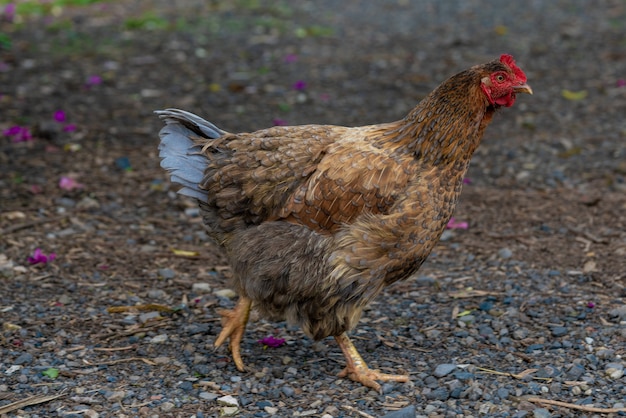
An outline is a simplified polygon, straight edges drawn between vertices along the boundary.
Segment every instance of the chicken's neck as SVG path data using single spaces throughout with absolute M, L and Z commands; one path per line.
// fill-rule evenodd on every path
M 391 129 L 387 131 L 383 138 L 397 144 L 399 152 L 412 153 L 421 163 L 434 166 L 453 166 L 457 168 L 466 167 L 480 142 L 486 127 L 490 123 L 495 110 L 485 99 L 483 94 L 478 87 L 462 94 L 463 90 L 457 86 L 456 92 L 452 83 L 444 83 L 435 90 L 412 110 L 405 118 L 392 124 Z

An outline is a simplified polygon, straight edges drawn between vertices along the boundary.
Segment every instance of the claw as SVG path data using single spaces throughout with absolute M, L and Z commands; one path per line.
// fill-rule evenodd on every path
M 244 372 L 245 366 L 241 357 L 240 346 L 248 319 L 252 303 L 250 299 L 241 296 L 238 302 L 234 309 L 230 310 L 223 309 L 217 312 L 222 316 L 222 322 L 223 328 L 214 343 L 215 348 L 219 347 L 230 337 L 229 347 L 235 364 L 238 370 Z
M 407 382 L 410 378 L 406 375 L 400 375 L 386 374 L 369 368 L 347 335 L 344 333 L 335 338 L 343 352 L 347 362 L 346 367 L 339 373 L 338 377 L 346 377 L 365 386 L 381 392 L 381 385 L 375 381 L 385 381 Z

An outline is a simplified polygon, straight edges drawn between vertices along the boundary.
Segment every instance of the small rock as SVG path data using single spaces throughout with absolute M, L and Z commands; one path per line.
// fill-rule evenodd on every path
M 30 364 L 33 360 L 33 358 L 32 354 L 26 352 L 24 353 L 23 353 L 19 356 L 13 361 L 13 364 L 18 365 Z
M 538 408 L 533 410 L 533 417 L 536 418 L 549 418 L 552 416 L 550 412 L 547 409 L 543 408 Z
M 222 416 L 226 416 L 228 417 L 237 415 L 239 412 L 239 411 L 238 407 L 234 406 L 227 406 L 222 408 L 221 407 L 220 415 Z
M 514 339 L 521 340 L 527 338 L 529 334 L 529 330 L 525 328 L 518 328 L 514 330 L 512 334 Z
M 145 323 L 151 320 L 157 319 L 161 317 L 160 313 L 157 311 L 153 311 L 149 312 L 143 313 L 139 315 L 139 321 L 143 323 Z
M 382 418 L 415 418 L 416 416 L 416 410 L 414 404 L 396 411 L 391 412 L 383 416 Z
M 186 208 L 184 211 L 185 215 L 189 217 L 198 217 L 200 214 L 200 209 L 197 207 L 193 207 L 191 208 Z
M 554 326 L 556 327 L 552 327 L 551 331 L 553 336 L 557 337 L 567 335 L 568 331 L 569 330 L 565 327 L 559 326 Z
M 170 363 L 171 362 L 171 358 L 170 357 L 163 356 L 159 357 L 153 358 L 153 361 L 157 364 L 161 364 L 165 365 Z
M 229 299 L 235 298 L 238 295 L 231 289 L 222 289 L 214 291 L 214 293 L 216 296 L 223 297 Z
M 626 305 L 622 305 L 609 311 L 609 315 L 616 317 L 623 320 L 626 319 Z
M 213 401 L 217 399 L 220 396 L 217 394 L 204 391 L 202 392 L 200 392 L 198 396 L 202 399 L 209 401 Z
M 509 248 L 503 248 L 498 251 L 498 253 L 499 257 L 503 259 L 507 259 L 512 257 L 513 253 L 512 252 Z
M 470 314 L 466 315 L 464 315 L 460 317 L 459 318 L 459 322 L 463 324 L 470 324 L 474 323 L 476 318 L 474 315 Z
M 99 418 L 99 414 L 94 410 L 90 409 L 85 409 L 87 410 L 82 411 L 83 416 L 89 418 Z
M 166 294 L 163 290 L 159 289 L 149 289 L 147 293 L 148 297 L 154 299 L 163 299 L 166 295 Z
M 615 380 L 620 379 L 623 375 L 624 377 L 624 366 L 620 363 L 608 363 L 606 366 L 605 372 L 611 379 Z
M 210 293 L 211 289 L 211 287 L 209 283 L 199 282 L 201 283 L 194 283 L 192 286 L 192 292 L 197 293 L 203 294 L 204 293 Z
M 453 372 L 457 367 L 455 364 L 438 364 L 433 373 L 435 377 L 443 377 Z
M 158 274 L 161 278 L 166 279 L 171 279 L 175 278 L 176 274 L 174 271 L 168 268 L 158 269 Z
M 278 408 L 274 407 L 266 406 L 264 409 L 264 411 L 271 415 L 275 415 L 278 411 Z
M 175 406 L 172 402 L 165 402 L 160 405 L 160 410 L 164 412 L 167 412 L 172 410 Z
M 76 204 L 76 208 L 82 210 L 96 209 L 100 207 L 100 206 L 99 202 L 95 199 L 87 196 L 83 198 Z
M 157 344 L 166 342 L 168 339 L 168 335 L 166 334 L 161 334 L 154 337 L 150 340 L 150 343 Z
M 219 398 L 217 398 L 217 402 L 221 405 L 238 407 L 238 403 L 237 399 L 230 395 L 226 395 Z
M 193 390 L 193 386 L 192 382 L 188 381 L 184 381 L 177 386 L 182 390 L 186 392 Z
M 266 400 L 257 401 L 255 405 L 260 408 L 264 408 L 263 409 L 268 406 L 273 406 L 273 403 L 270 401 Z
M 284 395 L 288 397 L 291 397 L 295 395 L 295 389 L 288 385 L 284 385 L 286 386 L 282 386 L 281 390 Z
M 111 392 L 110 392 L 105 395 L 106 399 L 112 402 L 114 402 L 121 401 L 126 395 L 126 391 L 113 391 Z
M 450 397 L 450 393 L 447 388 L 443 387 L 439 387 L 430 392 L 426 397 L 429 399 L 444 401 L 445 401 Z

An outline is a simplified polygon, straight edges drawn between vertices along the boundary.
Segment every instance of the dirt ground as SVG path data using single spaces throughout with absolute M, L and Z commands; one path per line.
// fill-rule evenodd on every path
M 7 413 L 25 416 L 169 416 L 218 416 L 225 408 L 203 393 L 241 396 L 238 416 L 294 416 L 313 409 L 312 416 L 378 416 L 414 404 L 423 416 L 467 416 L 471 395 L 453 405 L 425 408 L 432 401 L 419 383 L 378 395 L 335 377 L 342 367 L 341 353 L 331 340 L 313 344 L 299 330 L 257 319 L 250 325 L 242 350 L 252 372 L 238 373 L 225 350 L 214 352 L 210 346 L 220 326 L 216 308 L 228 305 L 228 265 L 204 233 L 195 203 L 176 195 L 158 161 L 156 145 L 160 123 L 152 111 L 174 106 L 201 114 L 228 131 L 249 131 L 277 124 L 327 123 L 351 126 L 397 120 L 442 80 L 466 67 L 508 52 L 514 54 L 536 93 L 499 112 L 474 159 L 455 218 L 469 223 L 468 229 L 450 229 L 416 278 L 389 288 L 367 312 L 354 339 L 374 366 L 408 372 L 420 382 L 439 363 L 465 363 L 513 374 L 545 364 L 537 358 L 523 364 L 496 359 L 480 346 L 522 353 L 533 344 L 551 344 L 554 327 L 566 327 L 570 342 L 591 338 L 613 352 L 612 363 L 626 355 L 626 81 L 626 2 L 609 0 L 590 10 L 583 0 L 564 6 L 541 2 L 527 8 L 511 5 L 485 10 L 471 0 L 458 9 L 446 2 L 394 1 L 375 6 L 365 1 L 346 1 L 338 11 L 334 2 L 192 1 L 183 3 L 146 0 L 109 2 L 44 10 L 43 14 L 0 18 L 0 126 L 0 192 L 0 317 L 4 326 L 0 341 L 0 408 L 30 396 L 62 396 Z M 460 312 L 471 311 L 479 323 L 485 301 L 503 312 L 515 309 L 508 330 L 527 329 L 530 334 L 509 343 L 476 337 L 477 345 L 459 340 Z M 508 416 L 539 406 L 527 400 L 523 391 L 499 402 L 486 416 Z M 591 404 L 608 409 L 626 396 L 624 377 L 614 382 L 610 399 L 591 391 Z M 560 359 L 546 357 L 548 363 L 564 368 L 585 358 L 585 350 L 564 351 Z M 270 334 L 287 339 L 286 347 L 265 349 L 256 341 Z M 271 394 L 272 378 L 290 382 L 296 393 Z M 546 397 L 576 404 L 576 393 L 569 389 Z M 32 265 L 28 259 L 37 248 L 56 259 Z M 16 142 L 20 134 L 7 132 L 14 126 L 27 127 L 32 139 Z M 493 375 L 488 385 L 515 385 L 510 377 Z M 543 405 L 558 417 L 576 413 L 574 409 Z M 193 382 L 194 390 L 173 399 L 183 381 Z M 52 367 L 61 372 L 55 379 L 40 375 Z

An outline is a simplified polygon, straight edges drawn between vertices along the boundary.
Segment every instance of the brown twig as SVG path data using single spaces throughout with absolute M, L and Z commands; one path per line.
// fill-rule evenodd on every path
M 154 311 L 171 313 L 175 310 L 165 305 L 155 304 L 141 304 L 143 305 L 123 306 L 116 306 L 107 308 L 108 313 L 119 313 L 137 311 Z
M 533 397 L 525 399 L 529 402 L 556 406 L 588 412 L 595 413 L 613 413 L 626 412 L 626 408 L 601 408 L 581 405 L 560 401 L 551 400 Z
M 512 377 L 518 379 L 523 379 L 527 376 L 537 371 L 539 369 L 528 369 L 516 374 L 507 372 L 503 372 L 495 370 L 479 367 L 475 368 L 481 372 L 498 375 Z M 532 377 L 533 380 L 540 380 L 549 381 L 553 378 L 536 377 Z
M 57 395 L 49 395 L 43 396 L 37 395 L 29 397 L 19 401 L 14 402 L 10 404 L 0 407 L 0 415 L 6 414 L 13 411 L 29 406 L 35 405 L 51 401 L 66 395 L 64 392 Z
M 63 215 L 51 218 L 40 219 L 22 223 L 11 226 L 4 229 L 0 231 L 0 236 L 7 235 L 20 230 L 30 228 L 42 224 L 56 222 L 64 219 L 69 217 L 71 215 L 65 214 L 67 215 Z
M 151 366 L 153 366 L 157 364 L 148 359 L 139 357 L 132 357 L 130 358 L 120 359 L 106 362 L 96 363 L 91 363 L 85 360 L 83 360 L 86 366 L 93 366 L 114 365 L 119 363 L 135 361 L 140 361 Z
M 123 351 L 136 349 L 138 347 L 135 345 L 129 345 L 131 346 L 122 347 L 102 348 L 93 348 L 93 351 L 108 352 L 110 352 Z

